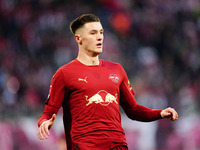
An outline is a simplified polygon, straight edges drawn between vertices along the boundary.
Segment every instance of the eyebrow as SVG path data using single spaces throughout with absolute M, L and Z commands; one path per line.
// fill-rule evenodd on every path
M 103 31 L 104 33 L 104 29 L 97 30 L 93 29 L 94 30 L 90 30 L 89 32 L 98 31 Z

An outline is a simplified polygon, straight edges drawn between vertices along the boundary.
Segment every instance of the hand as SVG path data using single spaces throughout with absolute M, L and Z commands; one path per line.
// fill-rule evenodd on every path
M 169 107 L 167 108 L 163 110 L 162 110 L 160 114 L 161 114 L 162 118 L 168 118 L 172 121 L 174 121 L 178 119 L 178 114 L 173 108 Z
M 40 140 L 44 140 L 44 137 L 47 139 L 50 134 L 49 130 L 54 123 L 56 116 L 56 114 L 53 114 L 51 118 L 51 119 L 48 120 L 43 122 L 38 129 L 37 135 Z

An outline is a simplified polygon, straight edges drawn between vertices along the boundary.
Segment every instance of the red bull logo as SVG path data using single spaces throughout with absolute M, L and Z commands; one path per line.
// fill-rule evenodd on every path
M 114 97 L 112 94 L 111 94 L 104 90 L 100 90 L 98 93 L 89 98 L 87 97 L 89 96 L 84 96 L 86 97 L 86 101 L 87 101 L 89 102 L 85 105 L 87 106 L 93 103 L 100 104 L 103 106 L 106 106 L 110 104 L 111 103 L 116 102 L 114 103 L 118 104 L 117 99 L 117 95 L 116 93 Z

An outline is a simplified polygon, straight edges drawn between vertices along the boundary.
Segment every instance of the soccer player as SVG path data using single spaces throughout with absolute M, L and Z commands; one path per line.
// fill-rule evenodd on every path
M 99 56 L 102 52 L 104 35 L 103 37 L 103 28 L 98 17 L 92 14 L 85 14 L 78 17 L 78 18 L 71 22 L 70 28 L 78 45 L 79 51 L 76 59 L 58 69 L 52 78 L 48 97 L 45 103 L 46 104 L 43 112 L 38 121 L 38 130 L 37 135 L 40 140 L 47 139 L 49 135 L 49 130 L 52 125 L 61 106 L 63 107 L 63 119 L 68 150 L 74 149 L 87 150 L 120 150 L 118 149 L 127 150 L 128 148 L 124 132 L 121 125 L 121 117 L 119 107 L 121 105 L 126 114 L 130 119 L 145 122 L 154 121 L 163 118 L 168 118 L 173 121 L 178 119 L 178 114 L 173 108 L 159 109 L 151 109 L 138 104 L 137 103 L 134 97 L 134 93 L 127 76 L 124 70 L 120 64 L 115 63 L 99 59 Z

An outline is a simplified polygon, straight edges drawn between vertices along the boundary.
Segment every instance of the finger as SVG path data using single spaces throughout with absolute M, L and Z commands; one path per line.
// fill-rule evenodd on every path
M 173 114 L 169 112 L 166 112 L 165 114 L 165 118 L 169 118 L 172 117 Z
M 174 111 L 173 114 L 172 118 L 173 120 L 174 121 L 178 119 L 178 115 L 176 111 Z
M 176 112 L 175 111 L 174 120 L 177 120 L 178 118 L 178 113 Z
M 41 127 L 39 127 L 38 131 L 38 135 L 37 133 L 39 139 L 41 140 L 45 139 L 44 138 L 42 134 Z
M 49 121 L 48 129 L 52 128 L 51 127 L 54 123 L 56 117 L 56 113 L 55 115 L 54 113 Z
M 173 119 L 173 120 L 177 120 L 177 116 L 178 118 L 177 113 L 173 108 L 172 111 L 173 117 L 172 115 Z
M 173 113 L 169 112 L 168 115 L 168 117 L 172 117 L 173 115 Z
M 167 116 L 173 118 L 175 114 L 174 115 L 175 110 L 173 108 L 169 107 L 169 109 L 168 107 L 166 111 L 171 115 Z
M 41 139 L 41 136 L 39 131 L 39 127 L 38 129 L 37 134 L 38 139 L 42 140 Z
M 45 124 L 44 129 L 44 130 L 47 136 L 48 135 L 49 136 L 50 135 L 49 128 L 49 124 Z M 47 140 L 47 137 L 46 138 Z
M 50 120 L 51 122 L 55 122 L 54 121 L 56 117 L 56 114 L 53 114 Z
M 173 111 L 172 115 L 173 113 L 172 118 L 172 120 L 175 120 L 176 119 L 176 115 Z
M 47 138 L 47 134 L 45 129 L 45 125 L 44 124 L 41 128 L 41 132 L 43 136 L 44 136 L 43 138 L 43 140 L 45 136 L 46 140 Z

